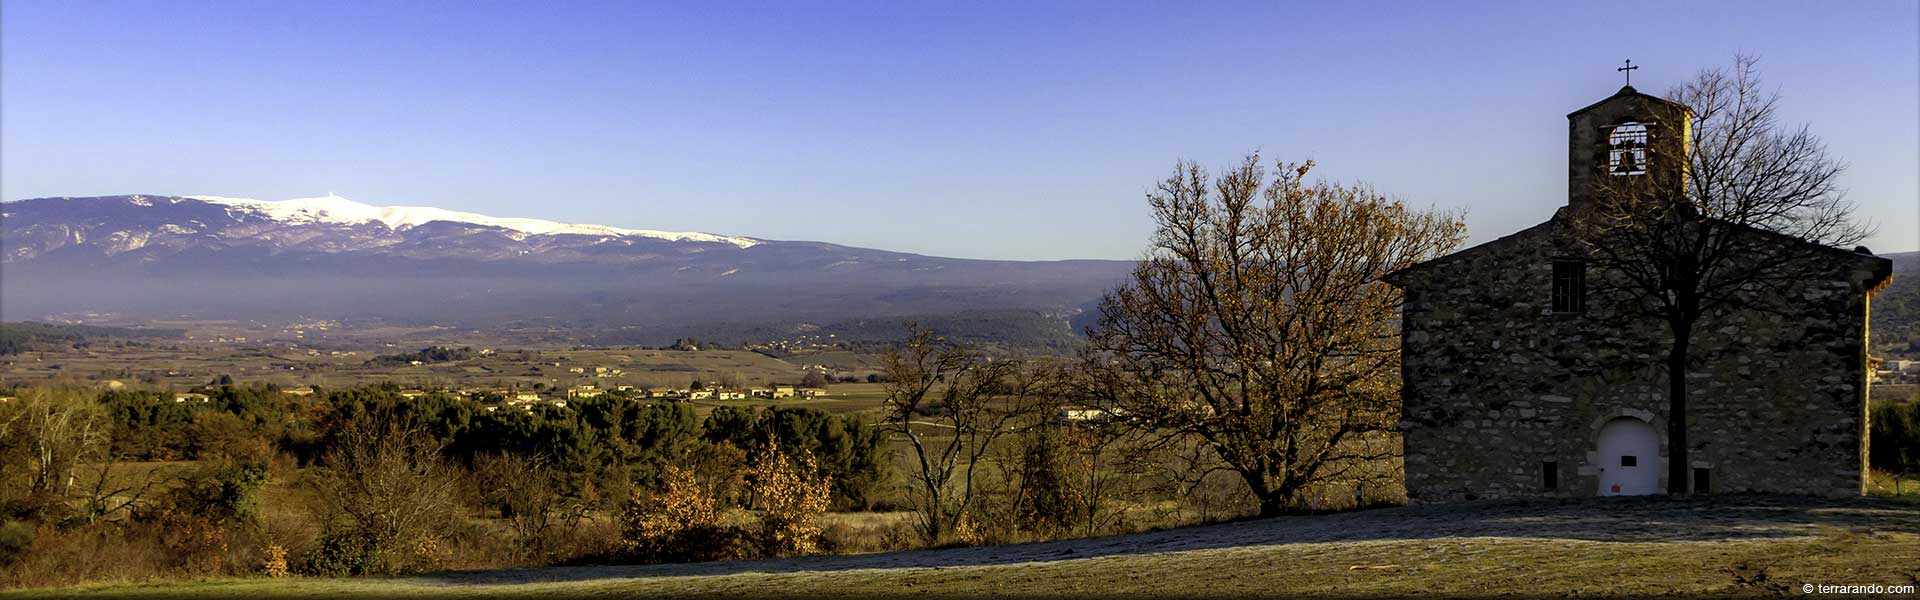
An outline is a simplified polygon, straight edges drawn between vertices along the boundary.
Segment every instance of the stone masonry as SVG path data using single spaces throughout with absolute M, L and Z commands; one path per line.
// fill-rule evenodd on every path
M 1667 374 L 1664 357 L 1671 337 L 1663 320 L 1619 318 L 1618 307 L 1594 297 L 1584 313 L 1557 313 L 1552 308 L 1553 262 L 1576 254 L 1565 207 L 1553 219 L 1509 236 L 1395 273 L 1386 279 L 1406 292 L 1403 320 L 1403 421 L 1407 493 L 1412 502 L 1531 496 L 1589 496 L 1599 492 L 1597 441 L 1602 425 L 1623 416 L 1648 423 L 1660 435 L 1659 489 L 1666 488 Z M 1778 310 L 1741 312 L 1704 322 L 1695 330 L 1694 367 L 1688 371 L 1690 467 L 1711 470 L 1711 493 L 1765 492 L 1841 496 L 1862 494 L 1865 477 L 1867 315 L 1870 292 L 1890 275 L 1888 260 L 1833 248 L 1831 278 L 1803 283 L 1782 297 L 1767 298 Z M 1657 102 L 1630 89 L 1573 115 L 1571 205 L 1579 204 L 1594 161 L 1601 158 L 1586 118 L 1661 109 Z M 1557 485 L 1548 490 L 1544 470 L 1556 470 Z

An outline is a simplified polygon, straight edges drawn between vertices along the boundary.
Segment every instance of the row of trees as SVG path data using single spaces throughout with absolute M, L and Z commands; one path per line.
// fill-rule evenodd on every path
M 585 399 L 563 408 L 487 411 L 468 399 L 441 394 L 404 399 L 392 385 L 336 390 L 316 397 L 287 395 L 265 386 L 207 388 L 208 401 L 175 402 L 168 394 L 30 389 L 0 409 L 0 521 L 59 540 L 64 535 L 103 536 L 164 547 L 168 556 L 199 557 L 188 571 L 206 573 L 231 560 L 233 544 L 270 546 L 280 554 L 280 569 L 328 575 L 385 572 L 438 563 L 436 546 L 460 537 L 481 544 L 459 515 L 472 511 L 492 512 L 512 527 L 512 555 L 535 562 L 589 553 L 615 560 L 661 560 L 644 552 L 650 546 L 599 539 L 581 527 L 650 506 L 672 478 L 695 473 L 714 483 L 716 507 L 760 510 L 774 524 L 741 539 L 753 540 L 748 555 L 809 552 L 819 532 L 810 519 L 831 504 L 860 508 L 872 503 L 887 476 L 883 434 L 857 417 L 840 417 L 809 409 L 729 409 L 702 422 L 688 403 L 607 398 Z M 267 522 L 259 493 L 271 478 L 293 478 L 314 499 L 302 521 L 319 530 L 288 562 L 285 537 L 305 526 Z M 129 468 L 121 462 L 128 459 L 192 459 L 189 468 Z

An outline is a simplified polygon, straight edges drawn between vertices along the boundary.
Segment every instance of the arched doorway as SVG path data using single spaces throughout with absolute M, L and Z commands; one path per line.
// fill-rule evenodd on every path
M 1600 470 L 1598 495 L 1604 496 L 1653 494 L 1659 492 L 1659 478 L 1662 467 L 1659 453 L 1660 441 L 1658 433 L 1648 422 L 1632 417 L 1620 417 L 1607 422 L 1600 430 L 1597 444 Z

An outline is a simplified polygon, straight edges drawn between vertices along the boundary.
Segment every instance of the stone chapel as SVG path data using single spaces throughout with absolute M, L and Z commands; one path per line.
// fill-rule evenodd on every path
M 1662 167 L 1649 156 L 1686 156 L 1690 115 L 1684 106 L 1628 88 L 1569 115 L 1569 199 L 1551 219 L 1518 232 L 1390 274 L 1384 279 L 1405 292 L 1402 327 L 1405 476 L 1408 498 L 1415 503 L 1502 497 L 1654 494 L 1667 491 L 1667 378 L 1665 355 L 1671 339 L 1664 321 L 1629 322 L 1596 316 L 1601 299 L 1588 297 L 1585 277 L 1592 277 L 1576 250 L 1569 213 L 1593 199 L 1599 178 L 1632 177 Z M 1694 329 L 1687 415 L 1689 487 L 1696 493 L 1760 492 L 1841 496 L 1863 494 L 1866 466 L 1869 297 L 1891 279 L 1891 261 L 1857 250 L 1821 247 L 1832 267 L 1829 278 L 1802 282 L 1788 292 L 1793 312 L 1736 312 L 1707 319 Z M 1776 243 L 1807 243 L 1779 235 Z

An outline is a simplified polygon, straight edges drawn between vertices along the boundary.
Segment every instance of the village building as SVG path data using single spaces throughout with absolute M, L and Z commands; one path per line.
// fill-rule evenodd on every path
M 1059 424 L 1074 425 L 1089 425 L 1104 424 L 1110 422 L 1114 419 L 1114 413 L 1103 408 L 1082 406 L 1061 407 L 1055 412 L 1054 421 Z
M 1643 177 L 1650 169 L 1679 185 L 1691 134 L 1685 106 L 1628 88 L 1569 115 L 1569 201 L 1543 224 L 1390 274 L 1384 279 L 1406 293 L 1402 319 L 1404 470 L 1408 498 L 1413 503 L 1502 497 L 1660 494 L 1668 488 L 1668 376 L 1687 377 L 1688 487 L 1696 493 L 1758 492 L 1843 496 L 1863 494 L 1866 470 L 1868 298 L 1890 280 L 1891 262 L 1865 252 L 1820 246 L 1816 253 L 1827 275 L 1772 292 L 1788 311 L 1737 311 L 1709 317 L 1694 328 L 1692 366 L 1685 374 L 1669 374 L 1664 365 L 1672 337 L 1665 321 L 1627 315 L 1614 298 L 1591 295 L 1588 282 L 1610 275 L 1588 267 L 1572 220 L 1591 207 L 1605 178 Z M 1808 243 L 1752 229 L 1753 239 L 1782 244 Z

